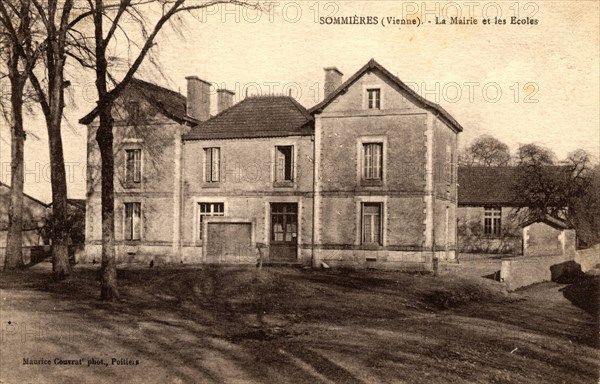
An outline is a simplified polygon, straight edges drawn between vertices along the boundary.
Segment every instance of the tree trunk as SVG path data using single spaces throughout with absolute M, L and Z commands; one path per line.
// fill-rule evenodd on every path
M 69 261 L 68 248 L 68 244 L 69 236 L 67 228 L 67 187 L 63 153 L 62 140 L 60 132 L 60 120 L 57 126 L 49 127 L 50 161 L 52 196 L 52 208 L 53 212 L 52 231 L 52 252 L 53 274 L 54 278 L 58 280 L 62 280 L 68 277 L 71 272 L 71 266 Z
M 18 68 L 18 55 L 14 49 L 10 54 L 16 56 L 9 59 L 9 75 L 11 83 L 11 185 L 9 215 L 9 228 L 6 247 L 4 265 L 4 271 L 22 269 L 24 265 L 23 261 L 22 244 L 23 212 L 24 157 L 24 146 L 25 134 L 23 128 L 23 118 L 22 114 L 23 98 L 23 92 L 26 76 L 19 73 Z
M 115 250 L 114 215 L 114 169 L 112 101 L 108 92 L 106 77 L 108 68 L 103 32 L 103 17 L 102 12 L 104 8 L 103 0 L 96 0 L 96 11 L 94 15 L 95 46 L 96 60 L 96 86 L 99 98 L 98 105 L 99 126 L 96 136 L 101 157 L 101 203 L 102 239 L 101 286 L 101 300 L 116 300 L 118 296 Z
M 64 92 L 63 88 L 64 72 L 64 59 L 59 59 L 54 61 L 52 66 L 49 66 L 49 87 L 50 115 L 46 118 L 48 132 L 50 153 L 50 164 L 53 208 L 52 237 L 52 249 L 53 275 L 55 279 L 60 280 L 67 278 L 71 272 L 71 266 L 69 261 L 68 248 L 69 235 L 67 225 L 67 188 L 61 131 L 61 127 L 64 105 Z
M 101 300 L 113 300 L 118 298 L 118 293 L 116 269 L 115 247 L 114 224 L 114 167 L 113 144 L 113 123 L 110 107 L 104 107 L 100 109 L 100 125 L 97 132 L 96 137 L 99 147 L 101 158 L 101 193 L 102 239 L 101 287 Z

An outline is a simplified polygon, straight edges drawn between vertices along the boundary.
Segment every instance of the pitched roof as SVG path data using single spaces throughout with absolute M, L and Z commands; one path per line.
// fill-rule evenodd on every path
M 516 183 L 522 181 L 524 177 L 528 177 L 523 168 L 515 166 L 496 167 L 474 166 L 458 167 L 458 206 L 484 206 L 488 205 L 505 206 L 525 206 L 524 200 L 514 193 L 515 189 Z M 557 181 L 564 177 L 568 177 L 572 170 L 569 166 L 560 165 L 544 166 L 544 172 L 548 172 L 548 176 L 555 177 Z
M 471 167 L 458 167 L 458 202 L 459 206 L 471 205 L 472 206 L 496 205 L 507 206 L 518 206 L 519 204 L 513 191 L 514 184 L 518 179 L 519 169 L 515 167 L 486 167 L 475 166 Z
M 85 211 L 86 205 L 86 200 L 84 199 L 77 199 L 67 198 L 67 204 L 79 209 L 84 209 Z M 48 207 L 52 207 L 53 206 L 53 202 L 48 203 Z
M 556 229 L 571 229 L 572 227 L 564 220 L 560 218 L 555 217 L 547 214 L 535 217 L 528 220 L 521 224 L 521 227 L 526 227 L 534 223 L 542 222 Z
M 45 207 L 48 207 L 49 205 L 31 196 L 24 193 L 23 192 L 23 196 Z M 0 181 L 0 186 L 8 188 L 9 190 L 13 188 L 11 186 Z
M 192 128 L 189 133 L 183 136 L 183 140 L 229 139 L 238 138 L 275 137 L 298 135 L 312 135 L 314 131 L 313 119 L 306 109 L 292 98 L 285 96 L 256 96 L 247 98 L 204 122 L 199 123 L 196 127 Z
M 133 78 L 127 86 L 127 91 L 132 92 L 143 97 L 148 102 L 156 108 L 167 117 L 181 124 L 185 122 L 194 124 L 198 122 L 187 115 L 186 104 L 186 97 L 179 93 L 155 84 L 144 81 L 139 79 Z M 90 124 L 98 115 L 97 107 L 78 121 L 82 124 Z
M 343 93 L 356 81 L 365 73 L 374 69 L 377 69 L 381 72 L 402 90 L 405 96 L 415 104 L 435 114 L 441 120 L 451 128 L 457 132 L 462 132 L 463 128 L 450 114 L 439 105 L 429 101 L 421 96 L 413 90 L 372 58 L 367 64 L 360 69 L 346 81 L 334 91 L 329 94 L 325 99 L 313 107 L 309 109 L 310 114 L 317 113 L 331 103 L 339 94 Z

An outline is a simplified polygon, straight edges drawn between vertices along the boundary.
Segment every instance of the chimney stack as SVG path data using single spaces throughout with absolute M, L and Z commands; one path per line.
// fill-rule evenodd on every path
M 236 94 L 232 91 L 225 89 L 219 89 L 218 91 L 217 89 L 218 103 L 218 113 L 220 113 L 233 105 L 233 99 L 235 95 Z
M 207 121 L 210 117 L 210 88 L 211 84 L 208 82 L 200 79 L 196 76 L 186 76 L 187 84 L 187 103 L 186 108 L 188 116 L 189 116 L 200 121 Z
M 324 67 L 325 74 L 324 97 L 330 96 L 329 95 L 342 84 L 343 73 L 339 71 L 336 67 Z

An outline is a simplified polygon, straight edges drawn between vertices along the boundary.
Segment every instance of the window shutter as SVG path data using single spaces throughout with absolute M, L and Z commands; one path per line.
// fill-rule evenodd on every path
M 129 183 L 133 181 L 133 176 L 132 178 L 133 172 L 133 156 L 132 151 L 126 151 L 126 175 L 125 179 L 126 183 Z
M 212 155 L 212 152 L 210 148 L 206 148 L 208 149 L 205 149 L 205 181 L 208 182 L 212 181 L 211 179 L 212 167 L 212 163 L 211 159 Z
M 288 165 L 286 169 L 286 180 L 293 181 L 294 158 L 294 149 L 292 145 L 289 149 L 289 160 Z
M 138 149 L 131 152 L 133 152 L 133 160 L 134 164 L 133 168 L 134 168 L 133 180 L 136 184 L 141 182 L 141 150 Z
M 370 145 L 366 144 L 364 147 L 365 158 L 364 161 L 364 169 L 365 179 L 370 179 L 372 176 L 371 172 L 372 156 L 372 152 L 371 154 L 372 149 Z
M 141 204 L 139 203 L 133 203 L 132 206 L 133 210 L 132 219 L 132 240 L 139 240 L 141 237 Z
M 220 149 L 218 148 L 213 148 L 213 154 L 212 158 L 213 166 L 213 176 L 212 181 L 216 182 L 220 181 Z
M 125 214 L 124 227 L 125 225 L 124 232 L 124 236 L 125 240 L 132 240 L 132 220 L 133 208 L 131 203 L 126 203 L 125 206 Z
M 373 144 L 373 149 L 375 153 L 375 155 L 373 159 L 374 164 L 373 179 L 381 179 L 381 149 L 381 145 L 377 144 Z

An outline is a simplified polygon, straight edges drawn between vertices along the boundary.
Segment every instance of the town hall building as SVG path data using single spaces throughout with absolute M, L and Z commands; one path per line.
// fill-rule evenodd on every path
M 346 80 L 336 67 L 325 68 L 324 99 L 309 110 L 288 96 L 250 96 L 235 104 L 233 92 L 223 89 L 217 91 L 218 114 L 210 116 L 210 83 L 193 76 L 187 77 L 187 96 L 137 79 L 133 80 L 115 108 L 115 225 L 118 260 L 122 262 L 217 263 L 255 263 L 259 256 L 265 262 L 395 269 L 430 270 L 437 259 L 453 260 L 456 252 L 457 160 L 457 138 L 462 126 L 441 107 L 423 98 L 375 61 L 371 60 Z M 99 260 L 101 239 L 100 183 L 100 158 L 95 136 L 98 125 L 97 114 L 93 111 L 79 121 L 88 126 L 88 186 L 86 220 L 86 258 Z

